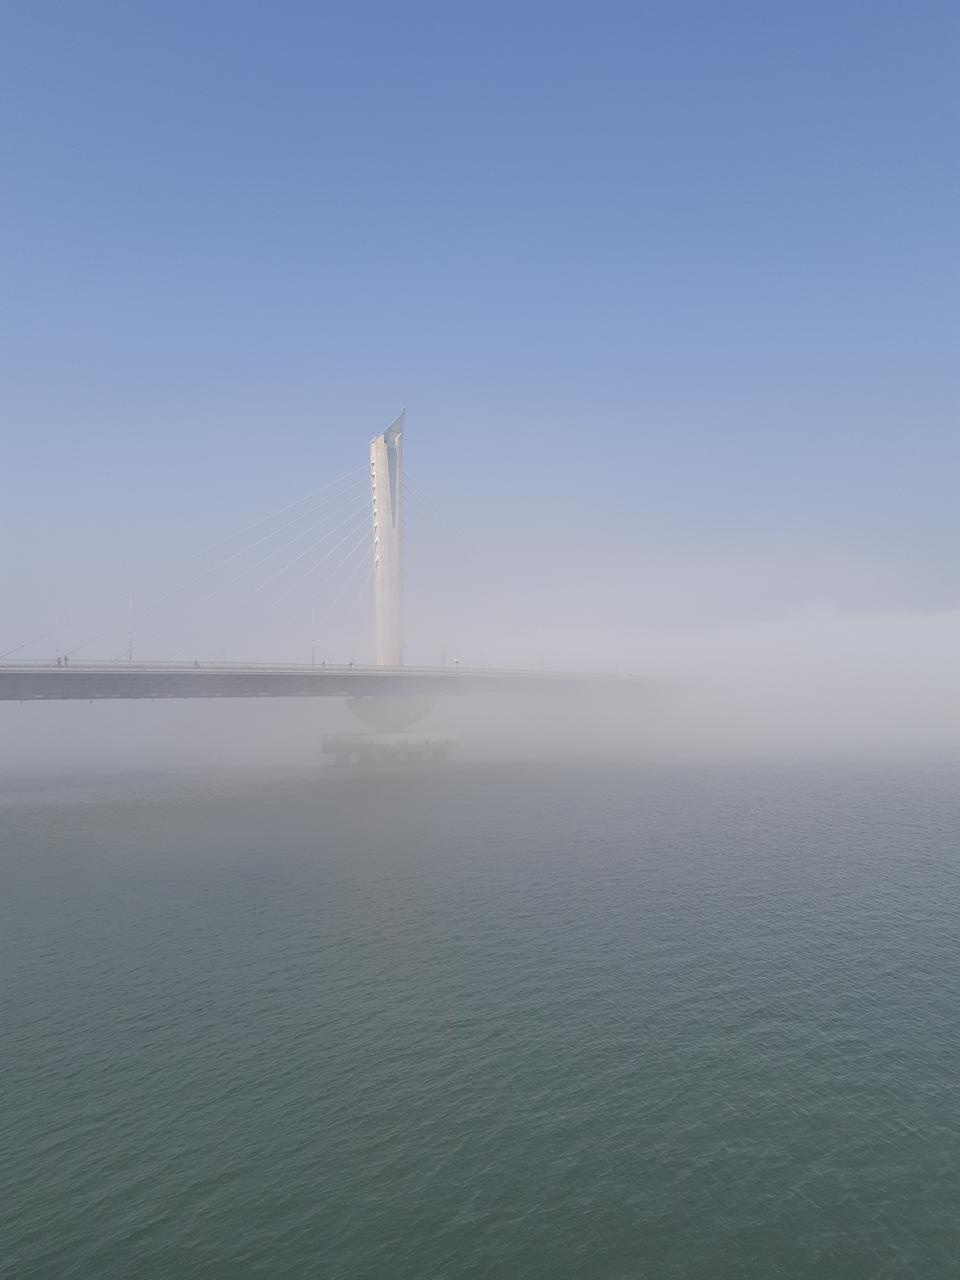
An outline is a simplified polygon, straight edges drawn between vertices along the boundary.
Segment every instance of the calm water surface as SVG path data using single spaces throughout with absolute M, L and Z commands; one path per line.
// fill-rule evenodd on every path
M 0 1273 L 20 1280 L 241 1279 L 245 1277 L 562 1279 L 567 1278 L 960 1277 L 960 791 L 952 771 L 459 766 L 435 776 L 185 784 L 160 779 L 2 787 L 0 817 L 0 1152 Z

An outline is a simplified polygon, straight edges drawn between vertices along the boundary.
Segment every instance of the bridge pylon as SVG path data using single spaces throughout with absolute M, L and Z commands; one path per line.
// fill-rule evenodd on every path
M 371 495 L 372 499 L 375 619 L 375 663 L 381 667 L 401 667 L 404 660 L 402 607 L 402 440 L 405 412 L 401 413 L 389 428 L 370 442 Z

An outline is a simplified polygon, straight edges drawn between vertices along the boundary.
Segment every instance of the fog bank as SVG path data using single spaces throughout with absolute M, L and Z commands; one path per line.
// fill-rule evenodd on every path
M 576 658 L 592 651 L 607 670 L 631 671 L 636 683 L 525 697 L 439 700 L 417 728 L 455 734 L 461 739 L 460 763 L 476 759 L 532 760 L 556 758 L 634 762 L 798 760 L 960 760 L 960 612 L 855 615 L 820 611 L 774 620 L 692 628 L 654 628 L 610 635 L 579 628 L 554 637 L 560 653 Z M 329 699 L 0 704 L 0 772 L 4 777 L 161 769 L 178 772 L 267 771 L 324 768 L 320 739 L 325 730 L 362 728 L 342 701 Z

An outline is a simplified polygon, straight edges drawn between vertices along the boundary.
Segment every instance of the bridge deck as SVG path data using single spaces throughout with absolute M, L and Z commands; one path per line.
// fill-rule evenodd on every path
M 276 697 L 360 697 L 378 695 L 493 695 L 526 694 L 577 687 L 637 683 L 630 677 L 492 669 L 415 668 L 239 663 L 71 663 L 67 668 L 50 663 L 0 664 L 0 701 Z

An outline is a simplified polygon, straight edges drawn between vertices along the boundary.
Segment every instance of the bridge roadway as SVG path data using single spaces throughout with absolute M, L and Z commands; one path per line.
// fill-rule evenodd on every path
M 525 695 L 593 686 L 637 684 L 629 677 L 482 668 L 369 667 L 354 665 L 267 664 L 251 663 L 184 663 L 70 662 L 67 668 L 51 663 L 0 664 L 0 701 L 289 697 L 361 697 L 379 695 L 442 695 Z

